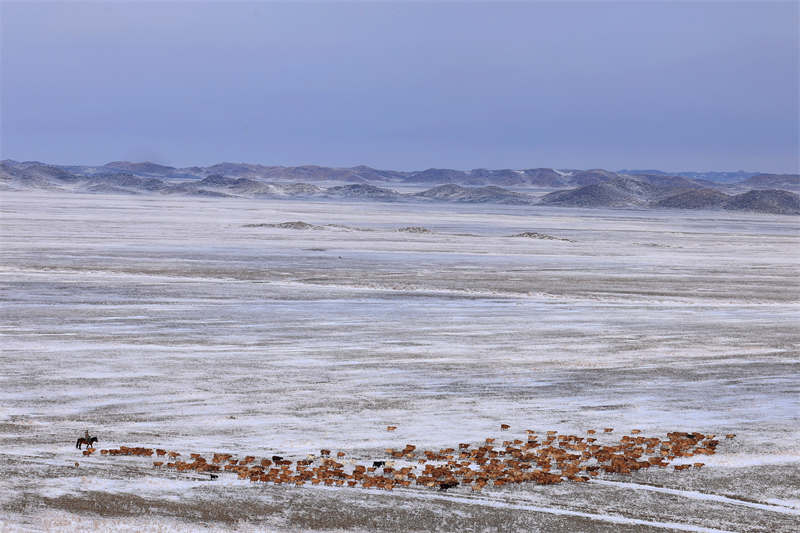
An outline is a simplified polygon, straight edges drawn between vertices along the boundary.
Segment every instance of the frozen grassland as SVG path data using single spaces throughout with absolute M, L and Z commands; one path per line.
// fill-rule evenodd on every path
M 0 377 L 0 530 L 94 531 L 293 530 L 400 531 L 797 531 L 800 527 L 800 369 L 798 358 L 798 218 L 721 212 L 590 210 L 474 205 L 414 205 L 109 196 L 28 191 L 2 193 L 2 367 Z M 258 486 L 222 473 L 218 479 L 152 468 L 152 458 L 83 456 L 73 447 L 86 428 L 100 437 L 99 448 L 142 446 L 188 452 L 303 458 L 326 447 L 366 464 L 386 457 L 384 449 L 409 443 L 435 450 L 487 438 L 524 438 L 524 429 L 578 434 L 614 427 L 616 439 L 637 427 L 646 436 L 664 437 L 668 431 L 698 431 L 722 436 L 720 446 L 702 470 L 651 469 L 626 476 L 601 475 L 595 482 L 552 486 L 508 485 L 474 494 L 462 487 L 443 493 L 421 488 L 394 490 Z M 303 230 L 247 224 L 275 224 L 300 220 L 327 228 Z M 544 233 L 573 242 L 508 237 L 526 231 Z M 434 233 L 396 232 L 405 226 L 423 226 Z

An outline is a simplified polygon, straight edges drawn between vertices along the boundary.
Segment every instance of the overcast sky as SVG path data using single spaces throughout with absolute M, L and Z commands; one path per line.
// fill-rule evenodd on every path
M 205 166 L 224 161 L 280 165 L 367 166 L 396 170 L 502 168 L 641 169 L 799 173 L 799 2 L 534 2 L 490 3 L 422 2 L 405 3 L 125 2 L 14 2 L 2 1 L 2 158 L 65 164 L 104 164 L 113 160 L 150 161 L 173 166 Z

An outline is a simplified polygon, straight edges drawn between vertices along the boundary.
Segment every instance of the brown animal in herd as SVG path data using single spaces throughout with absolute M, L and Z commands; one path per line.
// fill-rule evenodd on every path
M 698 454 L 714 455 L 718 441 L 698 433 L 671 432 L 667 439 L 623 436 L 616 445 L 593 444 L 597 439 L 580 437 L 549 431 L 546 442 L 537 444 L 531 430 L 527 430 L 529 439 L 526 443 L 519 439 L 502 441 L 503 447 L 494 447 L 495 438 L 488 438 L 485 445 L 471 449 L 470 443 L 459 443 L 457 455 L 454 448 L 444 448 L 438 451 L 421 450 L 418 463 L 424 472 L 414 473 L 415 466 L 379 461 L 371 468 L 356 464 L 345 471 L 345 463 L 326 458 L 315 467 L 313 455 L 307 460 L 289 461 L 275 455 L 273 463 L 267 458 L 254 465 L 255 457 L 251 455 L 237 461 L 229 454 L 214 454 L 210 463 L 199 454 L 191 454 L 193 463 L 169 462 L 165 466 L 183 472 L 192 470 L 212 474 L 223 470 L 237 475 L 239 479 L 257 483 L 289 484 L 300 487 L 307 483 L 338 487 L 357 487 L 391 490 L 396 487 L 409 488 L 412 483 L 431 488 L 469 486 L 475 492 L 487 486 L 502 487 L 508 484 L 531 482 L 546 486 L 565 481 L 583 483 L 602 473 L 614 475 L 631 475 L 641 469 L 669 466 L 666 460 Z M 101 450 L 102 455 L 123 455 L 152 456 L 153 449 L 122 447 L 118 450 Z M 408 443 L 402 450 L 386 449 L 391 456 L 406 461 L 414 457 L 417 447 Z M 704 463 L 674 465 L 676 472 L 704 467 Z M 173 459 L 181 454 L 159 449 L 155 451 L 160 458 L 166 455 Z M 159 468 L 165 464 L 161 461 L 155 461 L 152 468 Z M 322 457 L 330 457 L 330 450 L 321 450 Z M 341 460 L 347 454 L 338 451 L 336 457 Z M 641 430 L 632 430 L 630 435 L 639 435 Z M 597 461 L 597 465 L 585 464 L 587 460 Z M 377 471 L 377 463 L 384 467 L 381 473 Z M 614 430 L 606 428 L 606 434 Z
M 394 431 L 398 428 L 395 426 L 387 426 L 387 431 L 392 432 L 390 431 Z
M 500 426 L 501 430 L 508 430 L 510 427 L 510 425 L 506 424 L 501 424 Z

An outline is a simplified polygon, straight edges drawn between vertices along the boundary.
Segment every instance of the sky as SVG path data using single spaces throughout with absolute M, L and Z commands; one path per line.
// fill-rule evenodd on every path
M 0 155 L 4 159 L 97 165 L 119 160 L 146 161 L 181 167 L 230 162 L 275 165 L 367 166 L 404 171 L 443 168 L 659 169 L 664 171 L 800 173 L 800 141 L 800 2 L 369 2 L 19 2 L 1 1 L 2 42 Z

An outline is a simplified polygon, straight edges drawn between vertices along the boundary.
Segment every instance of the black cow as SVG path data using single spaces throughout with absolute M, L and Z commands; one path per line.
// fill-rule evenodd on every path
M 449 481 L 440 484 L 440 491 L 446 492 L 448 489 L 453 488 L 459 485 L 460 484 L 456 481 Z

